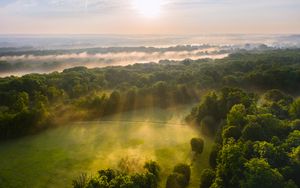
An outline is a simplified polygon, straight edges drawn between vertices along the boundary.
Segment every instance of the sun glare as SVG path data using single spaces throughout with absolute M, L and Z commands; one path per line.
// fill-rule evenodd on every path
M 135 9 L 142 15 L 149 18 L 153 17 L 157 17 L 160 13 L 161 12 L 162 0 L 133 0 L 133 5 L 134 9 Z

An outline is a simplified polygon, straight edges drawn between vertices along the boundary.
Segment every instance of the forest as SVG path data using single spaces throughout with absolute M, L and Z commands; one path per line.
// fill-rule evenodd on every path
M 88 69 L 84 67 L 77 67 L 47 74 L 30 74 L 19 77 L 13 76 L 0 78 L 0 138 L 3 142 L 38 133 L 70 122 L 100 120 L 106 116 L 155 107 L 166 109 L 175 106 L 186 104 L 198 104 L 190 110 L 185 120 L 189 126 L 198 128 L 201 133 L 214 139 L 214 144 L 209 155 L 209 168 L 202 170 L 199 186 L 201 188 L 233 187 L 254 188 L 293 188 L 300 187 L 300 101 L 297 97 L 300 90 L 300 49 L 272 49 L 263 51 L 240 51 L 222 59 L 204 59 L 194 60 L 188 59 L 181 61 L 162 60 L 158 63 L 151 63 Z M 126 163 L 121 169 L 112 169 L 100 170 L 97 175 L 91 176 L 83 174 L 73 179 L 73 188 L 147 187 L 156 188 L 162 180 L 160 164 L 154 161 L 146 161 L 142 169 L 134 173 L 127 170 Z M 180 163 L 174 165 L 173 172 L 167 176 L 166 180 L 163 184 L 168 188 L 183 188 L 189 186 L 191 174 L 191 164 Z M 207 142 L 200 138 L 191 138 L 191 148 L 194 158 L 201 156 Z

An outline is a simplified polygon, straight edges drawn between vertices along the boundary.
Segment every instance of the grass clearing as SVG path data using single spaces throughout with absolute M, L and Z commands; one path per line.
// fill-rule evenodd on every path
M 157 109 L 151 109 L 125 113 L 105 118 L 101 121 L 89 122 L 81 122 L 48 130 L 39 134 L 0 144 L 0 187 L 47 187 L 51 188 L 66 187 L 71 187 L 72 179 L 84 171 L 90 174 L 95 174 L 99 169 L 112 168 L 117 168 L 119 161 L 125 157 L 137 159 L 141 165 L 146 160 L 155 160 L 162 166 L 162 176 L 161 187 L 164 187 L 167 175 L 171 172 L 175 164 L 179 162 L 191 163 L 190 138 L 201 136 L 198 131 L 186 125 L 182 121 L 183 117 L 188 113 L 190 106 L 179 107 L 165 110 Z M 212 142 L 209 138 L 205 138 L 204 153 L 192 164 L 192 177 L 190 187 L 199 187 L 199 175 L 202 169 L 208 166 L 208 157 Z

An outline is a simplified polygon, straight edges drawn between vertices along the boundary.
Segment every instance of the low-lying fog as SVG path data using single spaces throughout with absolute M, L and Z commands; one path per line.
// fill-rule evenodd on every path
M 165 59 L 172 60 L 211 58 L 215 59 L 225 57 L 230 53 L 234 52 L 240 49 L 252 50 L 256 48 L 260 49 L 263 43 L 274 48 L 300 47 L 300 35 L 223 35 L 189 36 L 146 36 L 142 35 L 134 36 L 102 35 L 81 35 L 59 36 L 41 36 L 29 35 L 25 36 L 7 35 L 0 35 L 0 77 L 14 75 L 18 76 L 29 73 L 46 73 L 54 71 L 61 71 L 64 69 L 79 66 L 85 66 L 90 68 L 97 67 L 124 65 L 139 63 L 158 62 Z
M 78 66 L 84 66 L 89 68 L 111 66 L 121 66 L 139 63 L 144 63 L 153 62 L 157 63 L 161 60 L 183 60 L 188 58 L 190 59 L 213 58 L 222 58 L 227 56 L 229 50 L 224 47 L 198 46 L 175 46 L 177 47 L 159 48 L 149 48 L 141 47 L 131 48 L 127 47 L 121 48 L 99 48 L 95 49 L 63 50 L 58 50 L 52 51 L 48 50 L 42 51 L 33 51 L 11 52 L 2 52 L 2 56 L 0 56 L 0 76 L 19 75 L 36 72 L 45 73 L 55 71 L 61 71 L 67 68 Z

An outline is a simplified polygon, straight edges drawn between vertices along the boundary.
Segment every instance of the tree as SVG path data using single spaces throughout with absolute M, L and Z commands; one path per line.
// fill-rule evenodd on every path
M 238 104 L 233 106 L 227 115 L 227 125 L 232 126 L 236 126 L 242 128 L 246 123 L 246 109 L 244 105 L 242 104 Z
M 127 110 L 131 110 L 135 108 L 135 104 L 137 99 L 137 89 L 135 88 L 131 88 L 131 89 L 127 91 L 126 96 L 126 100 L 125 100 L 126 102 L 124 108 Z
M 254 103 L 255 99 L 255 98 L 254 94 L 250 93 L 246 93 L 246 92 L 239 88 L 232 88 L 226 87 L 221 90 L 221 95 L 219 101 L 219 105 L 221 116 L 222 118 L 226 118 L 227 113 L 229 112 L 234 105 L 239 104 L 243 104 L 247 110 L 250 106 Z
M 288 135 L 288 137 L 285 141 L 284 145 L 286 149 L 290 151 L 294 148 L 299 146 L 300 144 L 300 131 L 296 130 L 292 132 Z
M 104 112 L 107 116 L 107 114 L 111 114 L 117 112 L 118 112 L 120 105 L 121 97 L 119 92 L 117 91 L 113 91 L 110 95 L 110 96 L 106 104 L 105 110 Z
M 185 179 L 184 183 L 185 181 L 184 185 L 186 186 L 188 185 L 190 180 L 191 172 L 190 166 L 186 164 L 180 163 L 181 164 L 177 164 L 174 168 L 173 172 L 178 173 L 184 175 L 184 181 Z
M 188 186 L 190 179 L 191 171 L 190 166 L 186 164 L 180 163 L 181 164 L 177 164 L 174 168 L 173 173 L 169 175 L 167 179 L 166 188 L 184 188 Z
M 290 154 L 290 156 L 295 162 L 300 164 L 300 146 L 299 146 L 295 148 L 294 148 Z
M 268 91 L 264 94 L 264 99 L 270 102 L 276 102 L 285 106 L 286 106 L 292 103 L 293 102 L 293 98 L 290 96 L 277 89 L 273 89 Z
M 157 179 L 158 180 L 159 180 L 160 168 L 160 167 L 157 162 L 153 161 L 149 161 L 145 163 L 144 168 L 154 175 Z
M 299 130 L 300 132 L 300 119 L 295 119 L 297 120 L 292 121 L 290 124 L 291 129 L 294 130 Z
M 213 184 L 213 187 L 230 187 L 234 188 L 240 186 L 240 180 L 241 180 L 243 176 L 244 166 L 244 162 L 245 164 L 246 160 L 244 157 L 243 144 L 240 142 L 236 143 L 233 139 L 229 139 L 228 141 L 222 148 L 219 152 L 218 160 L 217 161 L 216 174 L 216 178 Z
M 266 92 L 263 97 L 264 100 L 262 100 L 262 106 L 264 107 L 271 113 L 277 117 L 281 119 L 286 119 L 289 117 L 289 113 L 288 112 L 290 104 L 293 102 L 293 98 L 279 90 L 275 89 L 274 89 Z
M 117 176 L 109 182 L 110 186 L 108 187 L 124 188 L 122 187 L 126 188 L 130 188 L 134 186 L 134 182 L 131 179 L 130 175 L 125 174 L 124 176 L 124 174 L 122 175 Z
M 16 112 L 18 112 L 23 111 L 28 109 L 29 101 L 29 96 L 27 92 L 19 92 L 21 93 L 17 93 L 14 98 L 15 98 L 15 100 L 13 104 L 13 108 L 12 109 Z
M 289 113 L 292 118 L 297 119 L 297 118 L 300 119 L 300 98 L 296 99 L 290 106 Z
M 163 107 L 167 107 L 169 101 L 168 96 L 168 86 L 166 82 L 164 81 L 159 81 L 155 83 L 152 87 L 155 103 L 158 106 Z
M 294 181 L 292 180 L 290 180 L 286 182 L 284 186 L 284 188 L 298 188 L 298 187 Z
M 201 174 L 200 188 L 209 188 L 212 184 L 214 182 L 215 176 L 215 171 L 211 169 L 204 169 Z
M 242 180 L 241 187 L 244 188 L 282 188 L 284 185 L 283 176 L 279 173 L 277 169 L 272 169 L 270 165 L 263 159 L 254 158 L 249 161 L 245 163 L 245 178 L 246 179 Z
M 274 146 L 274 144 L 266 142 L 267 141 L 262 141 L 260 142 L 255 142 L 255 144 L 253 146 L 254 155 L 255 155 L 259 158 L 264 158 L 268 163 L 274 167 L 284 167 L 286 164 L 287 166 L 288 160 L 289 160 L 286 152 L 285 152 L 283 147 L 279 146 Z
M 158 186 L 158 182 L 157 177 L 156 177 L 151 173 L 148 172 L 144 173 L 136 173 L 132 175 L 131 174 L 131 179 L 133 183 L 134 187 L 141 188 L 157 188 Z
M 185 187 L 181 185 L 185 184 L 183 183 L 184 181 L 184 175 L 177 173 L 172 173 L 168 176 L 166 184 L 166 188 L 183 188 Z
M 258 141 L 269 141 L 271 140 L 273 136 L 277 136 L 280 138 L 286 135 L 287 130 L 282 121 L 281 121 L 271 114 L 258 114 L 256 115 L 248 115 L 247 118 L 247 124 L 244 128 L 242 132 L 242 137 L 247 140 Z
M 197 122 L 199 123 L 201 122 L 203 118 L 208 116 L 212 117 L 216 120 L 218 120 L 220 118 L 219 109 L 217 94 L 213 92 L 205 96 L 198 108 L 197 115 Z
M 191 145 L 192 151 L 196 153 L 197 154 L 201 154 L 203 152 L 204 144 L 204 140 L 201 138 L 192 138 L 190 143 Z
M 63 95 L 64 94 L 63 90 L 61 90 L 54 86 L 51 86 L 47 88 L 47 96 L 51 102 L 55 102 L 59 100 Z
M 87 176 L 81 176 L 73 181 L 73 187 L 76 188 L 156 188 L 158 187 L 158 183 L 159 175 L 156 173 L 159 172 L 157 163 L 153 161 L 148 161 L 150 162 L 145 163 L 144 168 L 145 166 L 146 171 L 141 173 L 136 173 L 122 172 L 118 170 L 111 169 L 101 170 L 98 172 L 98 176 L 92 177 L 87 178 Z M 154 173 L 158 175 L 156 177 L 153 173 Z
M 262 140 L 264 139 L 262 134 L 260 130 L 262 130 L 262 128 L 260 124 L 254 123 L 251 123 L 247 124 L 244 128 L 242 132 L 242 138 L 246 140 L 254 141 L 258 140 Z
M 237 140 L 239 139 L 241 135 L 241 131 L 239 127 L 235 126 L 228 126 L 226 127 L 225 127 L 222 133 L 222 137 L 224 141 L 225 140 L 229 138 L 235 138 L 233 139 Z

